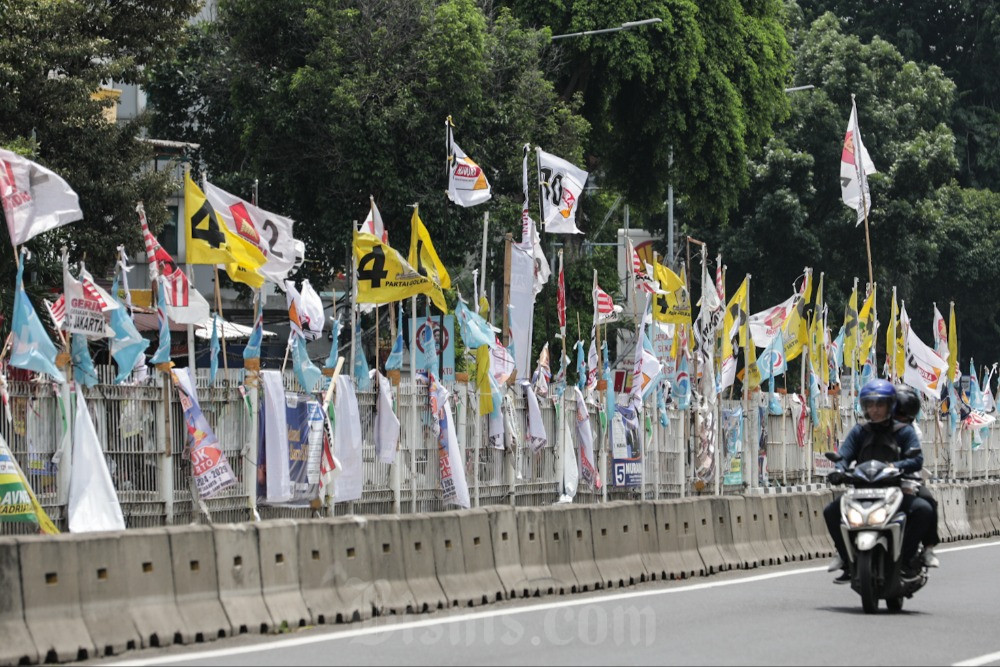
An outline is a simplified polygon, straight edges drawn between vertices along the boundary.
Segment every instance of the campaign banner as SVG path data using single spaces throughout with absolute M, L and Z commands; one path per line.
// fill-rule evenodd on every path
M 217 438 L 201 410 L 188 372 L 182 369 L 174 372 L 173 374 L 184 416 L 186 426 L 190 439 L 189 445 L 191 462 L 199 497 L 203 499 L 210 498 L 225 489 L 236 484 L 236 478 L 232 470 Z
M 643 480 L 643 463 L 638 424 L 634 410 L 618 406 L 612 420 L 612 486 L 623 488 L 630 488 L 641 487 Z
M 723 484 L 728 485 L 741 485 L 743 481 L 742 463 L 743 457 L 743 408 L 723 409 L 721 415 L 721 424 L 726 465 L 723 466 L 724 473 Z
M 416 352 L 418 369 L 426 366 L 421 363 L 421 359 L 436 358 L 436 354 L 440 353 L 443 357 L 442 371 L 440 375 L 442 383 L 446 385 L 455 384 L 455 348 L 454 315 L 444 315 L 444 329 L 442 329 L 439 317 L 431 316 L 429 325 L 427 317 L 415 317 L 417 348 Z M 434 337 L 435 349 L 425 348 L 425 341 L 429 340 L 424 330 L 430 325 Z M 439 368 L 436 362 L 433 367 Z
M 319 495 L 320 471 L 324 432 L 324 418 L 321 404 L 308 394 L 292 392 L 285 392 L 285 431 L 287 435 L 288 481 L 289 497 L 281 502 L 267 502 L 267 474 L 282 474 L 284 466 L 268 467 L 267 447 L 260 447 L 258 451 L 258 469 L 266 471 L 264 475 L 258 475 L 257 491 L 259 503 L 273 506 L 294 507 L 306 507 Z M 262 418 L 265 422 L 267 417 L 264 411 Z M 266 425 L 262 428 L 266 433 Z M 279 451 L 285 448 L 277 447 Z
M 813 474 L 824 476 L 835 469 L 835 465 L 824 456 L 828 452 L 836 452 L 838 448 L 840 420 L 839 411 L 835 408 L 819 408 L 818 413 L 819 423 L 813 427 Z

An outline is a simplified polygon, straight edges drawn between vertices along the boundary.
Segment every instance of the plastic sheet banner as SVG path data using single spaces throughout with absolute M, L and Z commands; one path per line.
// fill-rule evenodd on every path
M 742 467 L 743 455 L 743 408 L 723 409 L 721 415 L 721 423 L 724 451 L 726 463 L 723 482 L 726 485 L 739 485 L 743 483 L 743 471 Z
M 615 414 L 612 420 L 612 486 L 630 488 L 636 488 L 641 486 L 643 481 L 643 462 L 640 441 L 639 425 L 634 410 L 617 405 Z
M 825 452 L 837 452 L 837 445 L 839 438 L 839 428 L 840 424 L 839 411 L 835 408 L 820 408 L 818 412 L 819 422 L 813 429 L 813 440 L 814 474 L 825 476 L 835 468 L 834 463 L 825 458 Z
M 268 472 L 266 447 L 259 448 L 258 459 L 258 470 L 265 470 L 264 475 L 258 475 L 257 487 L 258 503 L 287 507 L 306 507 L 319 495 L 320 465 L 323 446 L 323 434 L 324 424 L 321 404 L 306 394 L 287 392 L 285 396 L 285 410 L 288 444 L 288 464 L 289 486 L 291 493 L 289 500 L 278 503 L 266 503 L 266 476 Z M 274 467 L 275 472 L 281 467 Z

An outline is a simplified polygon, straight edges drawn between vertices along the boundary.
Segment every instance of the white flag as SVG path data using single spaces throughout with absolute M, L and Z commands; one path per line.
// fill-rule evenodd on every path
M 0 148 L 0 196 L 11 240 L 14 246 L 22 245 L 38 234 L 82 219 L 83 215 L 77 195 L 63 179 L 49 169 L 7 150 Z
M 325 322 L 324 308 L 320 297 L 311 285 L 308 279 L 302 281 L 302 286 L 299 294 L 303 329 L 306 340 L 316 340 L 321 337 Z
M 536 147 L 541 195 L 542 221 L 545 231 L 551 233 L 584 233 L 577 228 L 575 220 L 580 197 L 589 174 L 563 159 L 548 153 Z
M 843 201 L 849 207 L 857 211 L 857 225 L 865 219 L 866 212 L 871 210 L 871 202 L 867 176 L 877 172 L 862 141 L 858 125 L 856 105 L 852 96 L 852 109 L 843 144 L 841 161 L 840 174 Z
M 368 214 L 358 229 L 359 233 L 368 233 L 373 235 L 380 239 L 385 245 L 389 244 L 387 231 L 385 229 L 383 220 L 379 210 L 374 201 L 374 197 L 370 195 L 370 209 Z
M 948 332 L 947 323 L 934 303 L 933 332 L 934 350 L 939 357 L 945 362 L 949 361 L 950 352 L 948 346 Z
M 108 466 L 82 392 L 77 391 L 77 410 L 74 429 L 73 459 L 70 471 L 70 483 L 68 509 L 68 522 L 70 533 L 87 532 L 125 530 L 124 518 Z
M 244 240 L 258 248 L 266 258 L 266 263 L 257 270 L 268 280 L 280 285 L 294 267 L 296 259 L 296 248 L 292 230 L 294 223 L 292 219 L 266 211 L 205 181 L 204 186 L 204 194 L 216 213 L 225 223 L 228 229 Z
M 453 130 L 449 118 L 446 122 L 446 144 L 448 167 L 448 197 L 452 202 L 464 207 L 471 207 L 488 201 L 491 197 L 491 188 L 481 167 L 468 157 L 453 139 Z
M 906 362 L 903 381 L 932 399 L 940 398 L 940 382 L 947 370 L 947 363 L 938 356 L 930 347 L 923 343 L 912 329 L 907 326 L 906 347 Z
M 756 314 L 751 315 L 748 320 L 748 324 L 753 342 L 757 347 L 768 347 L 777 334 L 781 331 L 784 323 L 795 304 L 798 293 L 778 305 Z

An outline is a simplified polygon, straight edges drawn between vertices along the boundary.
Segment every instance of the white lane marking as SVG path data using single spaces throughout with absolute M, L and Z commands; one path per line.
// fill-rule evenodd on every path
M 991 663 L 1000 661 L 1000 652 L 980 656 L 963 661 L 955 663 L 953 667 L 980 667 Z
M 810 573 L 826 572 L 826 565 L 767 574 L 694 584 L 672 588 L 643 591 L 634 591 L 609 595 L 596 594 L 585 597 L 500 610 L 493 610 L 384 625 L 380 625 L 305 637 L 296 637 L 245 646 L 171 655 L 145 659 L 108 662 L 103 664 L 142 667 L 180 662 L 202 662 L 217 658 L 296 647 L 386 633 L 473 621 L 483 619 L 573 607 L 594 603 L 600 603 L 726 587 Z M 998 542 L 940 549 L 937 553 L 943 553 L 988 547 L 1000 546 Z M 979 665 L 988 664 L 988 660 L 969 664 Z

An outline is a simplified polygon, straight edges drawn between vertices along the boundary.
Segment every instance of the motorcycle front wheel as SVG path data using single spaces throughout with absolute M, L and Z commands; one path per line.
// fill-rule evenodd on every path
M 876 559 L 873 551 L 864 551 L 858 553 L 856 564 L 859 583 L 859 593 L 861 597 L 864 612 L 868 614 L 877 613 L 879 604 L 876 564 Z
M 896 612 L 902 611 L 903 607 L 904 597 L 898 597 L 896 598 L 890 598 L 886 600 L 886 605 L 889 611 Z

